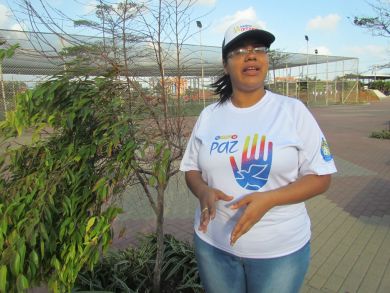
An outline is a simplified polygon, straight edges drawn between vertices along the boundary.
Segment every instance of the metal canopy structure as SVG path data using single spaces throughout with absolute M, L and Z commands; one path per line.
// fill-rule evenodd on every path
M 75 56 L 87 56 L 91 57 L 83 63 L 87 68 L 92 68 L 95 76 L 105 71 L 107 59 L 99 58 L 104 54 L 116 54 L 120 55 L 126 53 L 128 65 L 126 69 L 128 76 L 134 77 L 146 88 L 153 88 L 158 82 L 161 75 L 159 66 L 156 60 L 156 52 L 152 43 L 144 42 L 126 41 L 126 51 L 121 51 L 123 39 L 118 38 L 114 40 L 91 36 L 69 35 L 62 35 L 51 33 L 33 33 L 29 32 L 4 30 L 0 30 L 0 40 L 5 40 L 11 45 L 18 43 L 20 47 L 12 58 L 3 60 L 0 66 L 0 119 L 1 114 L 14 107 L 16 94 L 28 87 L 32 87 L 46 78 L 70 69 L 66 64 L 74 60 Z M 269 60 L 270 66 L 266 82 L 269 89 L 278 93 L 299 98 L 307 104 L 326 105 L 333 103 L 358 102 L 359 98 L 358 67 L 359 63 L 357 58 L 350 57 L 282 52 L 276 50 L 269 53 Z M 175 97 L 175 92 L 179 86 L 183 94 L 182 98 L 186 100 L 197 101 L 203 100 L 203 106 L 207 99 L 213 100 L 215 96 L 209 86 L 214 81 L 223 74 L 221 47 L 217 46 L 193 45 L 185 44 L 180 46 L 179 63 L 177 59 L 177 49 L 174 43 L 161 43 L 161 53 L 163 57 L 162 68 L 164 74 L 167 78 L 167 90 Z M 61 51 L 72 51 L 76 54 L 60 54 Z M 182 78 L 179 85 L 175 79 L 179 74 Z M 104 52 L 101 46 L 112 49 Z M 97 55 L 90 55 L 93 51 Z
M 24 49 L 16 53 L 12 59 L 5 59 L 3 63 L 3 74 L 38 75 L 50 75 L 58 73 L 63 69 L 64 63 L 63 59 L 56 56 L 46 56 L 35 51 Z M 286 56 L 285 60 L 275 66 L 271 62 L 269 70 L 278 69 L 291 68 L 295 67 L 335 62 L 356 59 L 356 58 L 336 56 L 330 56 L 293 53 L 287 53 L 283 52 Z M 207 46 L 202 46 L 203 54 L 203 67 L 205 76 L 217 76 L 223 71 L 222 63 L 221 50 L 219 47 Z M 200 50 L 200 46 L 194 45 L 184 45 L 182 50 L 184 55 L 188 56 L 192 55 L 192 58 L 183 60 L 182 75 L 187 76 L 200 76 L 201 72 L 201 60 L 199 55 Z M 141 57 L 133 63 L 134 72 L 139 76 L 155 76 L 159 73 L 157 65 L 150 60 Z M 164 66 L 165 74 L 169 76 L 177 74 L 176 60 L 169 58 Z
M 0 38 L 6 39 L 9 44 L 19 43 L 21 47 L 12 59 L 5 59 L 2 65 L 3 74 L 32 75 L 53 75 L 63 70 L 64 60 L 51 47 L 45 47 L 38 43 L 37 37 L 31 33 L 18 31 L 0 30 Z M 187 76 L 200 77 L 203 68 L 205 77 L 211 77 L 220 75 L 223 69 L 222 64 L 221 48 L 216 46 L 182 45 L 180 52 L 181 76 Z M 337 62 L 349 60 L 357 60 L 357 58 L 337 56 L 331 56 L 282 52 L 277 52 L 277 56 L 282 56 L 282 58 L 278 58 L 277 62 L 272 62 L 272 51 L 270 54 L 270 70 L 274 70 Z M 139 42 L 135 44 L 131 44 L 131 54 L 132 54 L 130 70 L 133 76 L 157 76 L 159 73 L 158 67 L 154 59 L 154 52 L 150 43 L 144 42 Z M 163 66 L 165 75 L 177 75 L 177 69 L 176 48 L 174 44 L 162 43 L 163 53 L 165 57 Z M 43 38 L 59 51 L 63 48 L 67 48 L 67 43 L 59 35 L 47 33 L 42 33 Z M 80 40 L 86 44 L 98 43 L 102 38 L 84 36 L 73 36 L 75 40 Z

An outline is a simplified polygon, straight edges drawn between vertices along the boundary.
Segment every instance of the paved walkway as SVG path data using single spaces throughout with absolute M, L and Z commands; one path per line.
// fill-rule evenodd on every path
M 333 106 L 326 108 L 311 109 L 325 133 L 330 144 L 339 172 L 333 178 L 333 182 L 328 192 L 309 201 L 307 205 L 312 219 L 313 230 L 312 253 L 312 262 L 302 292 L 390 292 L 390 140 L 382 140 L 374 139 L 367 137 L 371 132 L 390 128 L 390 98 L 368 105 Z
M 389 128 L 390 116 L 390 98 L 365 105 L 342 105 L 313 108 L 311 110 L 327 137 L 339 171 L 333 178 L 331 188 L 324 194 L 307 201 L 308 210 L 312 220 L 312 262 L 301 292 L 363 292 L 368 293 L 377 292 L 390 293 L 390 140 L 380 140 L 367 137 L 371 132 Z M 181 239 L 192 241 L 192 216 L 196 201 L 184 186 L 181 176 L 171 182 L 167 199 L 165 231 Z M 135 242 L 135 231 L 145 232 L 152 231 L 153 227 L 152 213 L 146 201 L 142 199 L 142 192 L 132 190 L 133 197 L 122 200 L 126 211 L 116 224 L 118 230 L 125 226 L 129 230 L 119 239 L 114 242 L 116 247 L 121 248 Z
M 327 192 L 308 201 L 307 205 L 312 221 L 312 262 L 301 292 L 341 292 L 346 293 L 359 292 L 370 293 L 375 292 L 390 293 L 390 140 L 373 139 L 368 137 L 371 132 L 387 129 L 390 118 L 390 97 L 381 101 L 365 105 L 341 105 L 315 108 L 311 109 L 327 137 L 339 171 L 333 178 L 332 186 Z M 166 199 L 166 209 L 165 232 L 172 234 L 181 239 L 191 241 L 192 237 L 193 211 L 197 203 L 184 185 L 182 175 L 171 181 Z M 120 238 L 113 241 L 116 248 L 124 248 L 136 242 L 137 232 L 151 232 L 154 226 L 153 213 L 143 196 L 141 190 L 132 189 L 127 197 L 123 198 L 121 203 L 126 212 L 115 222 L 116 230 L 126 229 Z

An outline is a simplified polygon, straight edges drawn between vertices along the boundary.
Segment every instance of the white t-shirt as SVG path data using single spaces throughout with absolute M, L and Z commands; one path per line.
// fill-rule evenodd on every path
M 234 197 L 233 202 L 252 192 L 268 191 L 287 185 L 302 176 L 308 174 L 324 175 L 336 172 L 335 165 L 323 134 L 313 116 L 299 100 L 279 95 L 266 91 L 265 96 L 256 104 L 247 108 L 237 108 L 229 100 L 221 105 L 213 104 L 205 108 L 201 113 L 195 125 L 180 166 L 181 171 L 199 170 L 208 185 Z M 218 201 L 216 217 L 210 222 L 206 233 L 198 231 L 200 212 L 199 207 L 195 214 L 195 231 L 202 240 L 220 249 L 241 257 L 256 258 L 267 258 L 283 256 L 298 250 L 310 240 L 310 221 L 304 203 L 279 206 L 273 208 L 245 234 L 238 239 L 234 246 L 230 246 L 230 234 L 243 210 L 230 210 L 231 202 Z

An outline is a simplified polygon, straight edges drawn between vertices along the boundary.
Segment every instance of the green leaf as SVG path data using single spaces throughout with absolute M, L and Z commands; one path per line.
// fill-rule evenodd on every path
M 39 231 L 40 229 L 41 238 L 42 236 L 44 240 L 49 241 L 49 239 L 47 231 L 45 226 L 44 223 L 41 222 L 39 225 Z
M 72 112 L 68 114 L 67 119 L 67 125 L 69 128 L 73 128 L 73 122 L 76 116 L 76 114 Z
M 2 293 L 6 293 L 7 277 L 7 266 L 5 265 L 1 265 L 0 268 L 0 292 Z
M 58 271 L 60 271 L 61 267 L 61 265 L 60 261 L 55 257 L 57 256 L 53 256 L 53 258 L 51 260 L 51 265 Z
M 29 288 L 29 283 L 26 277 L 22 274 L 20 274 L 17 279 L 17 288 L 19 291 L 23 291 Z
M 45 254 L 45 246 L 44 241 L 40 241 L 40 247 L 41 253 L 41 257 L 44 258 Z
M 150 176 L 148 182 L 149 185 L 152 186 L 156 186 L 157 181 L 155 177 L 154 176 Z
M 94 192 L 102 187 L 106 183 L 106 179 L 107 178 L 103 177 L 99 179 L 95 184 L 92 190 Z
M 6 50 L 6 56 L 7 58 L 11 58 L 14 54 L 16 49 L 19 48 L 19 44 L 14 44 L 16 45 L 13 45 L 9 48 Z
M 4 216 L 1 220 L 0 225 L 0 233 L 4 233 L 2 234 L 6 235 L 8 227 L 8 225 L 7 221 L 5 217 Z
M 67 231 L 69 223 L 73 220 L 71 219 L 73 218 L 69 217 L 65 219 L 62 223 L 60 227 L 59 236 L 59 240 L 62 241 L 66 231 Z
M 88 232 L 95 222 L 96 218 L 97 217 L 92 217 L 88 220 L 86 228 L 86 232 Z
M 39 266 L 39 257 L 36 251 L 34 250 L 32 250 L 29 257 L 31 263 L 34 264 L 34 265 L 37 269 Z
M 22 213 L 25 212 L 25 203 L 21 203 L 16 210 L 14 214 L 17 217 L 15 218 L 19 218 Z
M 19 241 L 17 248 L 18 253 L 20 256 L 20 265 L 22 269 L 23 267 L 25 258 L 26 250 L 26 246 L 23 238 L 22 237 Z
M 11 273 L 15 276 L 16 276 L 20 273 L 21 269 L 21 258 L 18 252 L 17 251 L 14 255 L 13 259 L 11 260 L 11 264 L 10 269 L 11 267 Z

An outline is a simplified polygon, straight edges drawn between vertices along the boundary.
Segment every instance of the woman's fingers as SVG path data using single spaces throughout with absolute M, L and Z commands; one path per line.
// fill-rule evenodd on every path
M 233 209 L 238 209 L 242 207 L 246 206 L 251 203 L 251 202 L 253 198 L 249 195 L 245 197 L 236 202 L 232 205 L 231 206 L 230 208 Z
M 209 189 L 209 193 L 205 194 L 204 198 L 200 200 L 201 202 L 201 210 L 199 230 L 205 232 L 207 231 L 207 227 L 210 221 L 211 220 L 215 218 L 216 214 L 216 206 L 215 202 L 219 200 L 229 201 L 233 199 L 233 196 L 229 196 L 222 192 L 222 191 L 215 189 Z
M 255 221 L 244 214 L 243 214 L 235 226 L 231 234 L 230 245 L 234 245 L 235 242 L 244 234 L 249 231 L 252 226 L 258 221 Z
M 215 201 L 220 200 L 226 201 L 230 201 L 235 197 L 227 195 L 223 192 L 219 190 L 215 190 L 215 195 L 216 193 L 215 200 Z
M 208 210 L 211 221 L 212 220 L 215 218 L 216 214 L 216 209 L 215 204 L 211 204 L 213 205 L 210 205 Z
M 198 230 L 204 232 L 204 233 L 207 232 L 207 227 L 210 220 L 210 215 L 209 208 L 207 207 L 203 207 L 201 211 L 200 220 L 200 224 L 198 228 Z
M 263 196 L 258 194 L 256 195 L 249 195 L 236 203 L 230 208 L 236 209 L 244 207 L 243 212 L 232 231 L 230 241 L 232 246 L 241 236 L 249 231 L 264 215 L 269 209 L 269 208 L 265 201 Z

